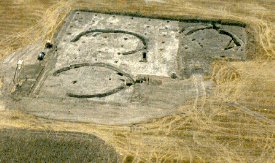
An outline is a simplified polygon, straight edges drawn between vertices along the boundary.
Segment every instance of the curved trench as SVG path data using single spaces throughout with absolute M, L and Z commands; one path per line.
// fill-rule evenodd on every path
M 118 75 L 127 77 L 129 80 L 129 82 L 125 84 L 119 86 L 115 88 L 108 91 L 102 93 L 92 94 L 83 94 L 67 93 L 66 95 L 70 97 L 81 98 L 93 98 L 97 97 L 100 98 L 108 96 L 114 94 L 131 86 L 135 84 L 135 80 L 131 77 L 131 75 L 111 65 L 104 63 L 83 63 L 79 64 L 74 64 L 67 67 L 65 67 L 55 71 L 52 75 L 56 76 L 64 72 L 68 71 L 72 69 L 75 69 L 83 67 L 104 67 L 108 69 L 110 69 L 116 72 L 117 72 Z
M 148 39 L 141 35 L 133 32 L 121 30 L 109 29 L 92 29 L 82 32 L 76 36 L 71 40 L 71 42 L 75 42 L 79 40 L 81 37 L 86 35 L 90 33 L 120 33 L 125 34 L 132 35 L 138 38 L 143 43 L 143 47 L 141 48 L 140 48 L 130 51 L 122 53 L 122 55 L 126 55 L 133 54 L 139 51 L 147 51 L 148 47 Z

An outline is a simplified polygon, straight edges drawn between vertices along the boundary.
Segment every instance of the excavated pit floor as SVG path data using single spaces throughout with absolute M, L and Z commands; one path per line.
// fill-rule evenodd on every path
M 104 124 L 124 124 L 135 123 L 170 114 L 176 113 L 181 106 L 202 96 L 211 96 L 211 90 L 214 86 L 213 82 L 204 78 L 211 74 L 211 63 L 216 60 L 243 61 L 247 59 L 246 55 L 248 36 L 245 25 L 219 21 L 179 20 L 168 20 L 97 13 L 81 11 L 74 11 L 68 16 L 64 25 L 56 37 L 56 43 L 52 49 L 46 51 L 46 58 L 42 61 L 37 61 L 37 54 L 43 49 L 35 44 L 12 55 L 4 60 L 2 65 L 7 71 L 3 72 L 5 88 L 1 91 L 5 94 L 15 88 L 11 96 L 18 102 L 12 102 L 24 111 L 41 117 L 62 120 L 82 122 L 92 122 Z M 16 64 L 19 59 L 24 60 L 24 66 L 20 69 L 16 68 Z

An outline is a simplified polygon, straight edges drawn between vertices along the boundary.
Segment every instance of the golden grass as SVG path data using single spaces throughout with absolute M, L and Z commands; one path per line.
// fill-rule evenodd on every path
M 95 134 L 114 146 L 122 155 L 124 162 L 169 162 L 176 161 L 181 162 L 185 161 L 196 162 L 273 162 L 275 158 L 275 80 L 275 64 L 274 60 L 275 52 L 275 5 L 273 1 L 245 0 L 241 1 L 223 0 L 171 0 L 164 3 L 150 2 L 146 3 L 140 0 L 133 1 L 125 0 L 104 0 L 90 1 L 86 0 L 70 1 L 58 1 L 50 0 L 46 2 L 36 0 L 20 1 L 0 1 L 0 21 L 1 25 L 0 32 L 0 56 L 5 56 L 18 49 L 32 43 L 54 38 L 54 34 L 61 24 L 64 17 L 72 9 L 89 9 L 99 11 L 135 13 L 143 15 L 173 17 L 185 17 L 189 16 L 210 19 L 225 19 L 242 21 L 248 24 L 256 38 L 257 51 L 250 54 L 254 59 L 247 62 L 226 62 L 222 61 L 213 63 L 213 72 L 210 78 L 216 82 L 217 87 L 214 91 L 214 95 L 210 97 L 206 96 L 199 97 L 180 108 L 182 114 L 172 115 L 142 123 L 129 126 L 111 126 L 90 124 L 63 122 L 42 119 L 16 111 L 11 111 L 0 107 L 0 128 L 7 128 L 13 127 L 42 130 L 75 131 Z M 193 77 L 194 86 L 199 90 L 203 90 L 204 86 L 198 77 Z

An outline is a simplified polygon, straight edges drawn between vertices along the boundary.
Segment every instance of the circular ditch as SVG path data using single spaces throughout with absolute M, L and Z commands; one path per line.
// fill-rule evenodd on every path
M 210 53 L 214 50 L 223 50 L 221 51 L 234 50 L 232 49 L 238 50 L 244 43 L 239 37 L 232 33 L 214 24 L 206 26 L 204 26 L 195 28 L 188 31 L 185 34 L 191 41 L 194 47 L 198 48 L 204 48 L 204 51 L 206 51 Z M 198 46 L 195 45 L 197 44 Z
M 105 97 L 114 94 L 131 86 L 135 83 L 134 79 L 130 75 L 119 69 L 111 65 L 103 63 L 96 63 L 92 64 L 88 63 L 83 63 L 81 64 L 77 64 L 71 65 L 67 67 L 62 68 L 54 72 L 53 76 L 54 75 L 57 81 L 61 82 L 64 90 L 66 91 L 66 95 L 70 97 L 81 98 L 86 98 Z
M 110 146 L 106 144 L 103 140 L 93 135 L 84 134 L 78 133 L 62 132 L 44 131 L 36 131 L 17 129 L 5 129 L 0 131 L 0 162 L 66 162 L 118 162 L 118 155 L 114 149 Z

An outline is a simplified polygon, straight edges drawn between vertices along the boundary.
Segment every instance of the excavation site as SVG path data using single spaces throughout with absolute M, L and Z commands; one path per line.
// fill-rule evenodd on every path
M 222 163 L 227 162 L 272 163 L 275 159 L 275 31 L 274 0 L 222 0 L 55 0 L 0 0 L 0 162 L 33 162 L 150 163 L 196 163 L 207 162 Z
M 211 90 L 216 84 L 207 79 L 211 74 L 211 63 L 218 60 L 223 60 L 227 62 L 236 61 L 244 61 L 248 58 L 246 54 L 249 37 L 244 23 L 235 22 L 200 20 L 174 20 L 127 16 L 114 14 L 106 14 L 83 11 L 72 11 L 67 18 L 63 26 L 56 36 L 56 44 L 47 43 L 43 49 L 33 46 L 12 55 L 4 60 L 2 66 L 9 70 L 5 72 L 5 92 L 11 92 L 12 99 L 17 99 L 16 105 L 20 105 L 23 111 L 34 115 L 50 119 L 81 122 L 90 122 L 102 124 L 127 124 L 136 123 L 176 113 L 180 107 L 201 97 L 211 96 Z M 39 59 L 37 55 L 41 52 L 44 58 Z

